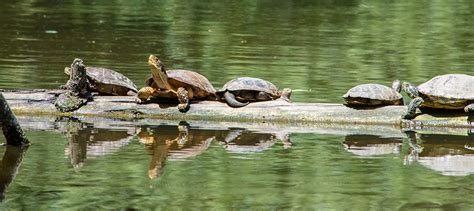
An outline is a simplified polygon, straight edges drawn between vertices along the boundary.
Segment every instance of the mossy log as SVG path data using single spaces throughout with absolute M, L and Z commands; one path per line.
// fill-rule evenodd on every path
M 80 116 L 95 116 L 132 119 L 151 118 L 179 120 L 231 121 L 250 122 L 269 122 L 311 124 L 341 124 L 388 125 L 406 127 L 459 127 L 470 128 L 474 127 L 471 122 L 473 118 L 462 111 L 434 110 L 425 110 L 413 120 L 408 121 L 400 119 L 406 110 L 406 106 L 389 106 L 374 108 L 351 108 L 341 104 L 317 103 L 289 103 L 282 100 L 254 103 L 242 108 L 231 108 L 224 103 L 212 101 L 195 102 L 191 104 L 190 110 L 186 113 L 179 112 L 175 104 L 159 104 L 155 103 L 143 104 L 136 104 L 134 98 L 130 96 L 94 96 L 94 100 L 74 112 L 63 113 L 58 111 L 52 103 L 63 90 L 45 90 L 11 91 L 4 91 L 4 95 L 17 115 L 39 115 Z

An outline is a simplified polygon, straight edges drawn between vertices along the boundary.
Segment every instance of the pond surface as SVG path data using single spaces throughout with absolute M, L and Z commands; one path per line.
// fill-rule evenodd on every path
M 42 122 L 50 128 L 28 130 L 27 135 L 34 144 L 25 152 L 23 160 L 16 176 L 8 187 L 0 209 L 4 210 L 95 209 L 115 209 L 119 208 L 150 209 L 160 208 L 173 209 L 287 209 L 291 208 L 345 210 L 371 210 L 409 208 L 443 208 L 451 210 L 456 208 L 473 209 L 474 203 L 468 196 L 474 194 L 474 139 L 461 129 L 458 133 L 418 132 L 410 142 L 405 134 L 392 130 L 363 133 L 353 130 L 340 130 L 316 129 L 294 133 L 277 130 L 238 128 L 206 123 L 137 125 L 133 122 L 115 123 L 109 125 L 63 121 L 58 123 Z M 1 165 L 0 184 L 7 184 L 11 181 L 15 162 L 10 162 L 18 152 L 12 147 L 0 147 L 0 153 L 5 154 Z M 409 145 L 417 145 L 423 150 L 417 152 Z
M 301 1 L 273 0 L 256 1 L 252 0 L 234 1 L 127 1 L 123 0 L 109 1 L 12 1 L 2 1 L 0 19 L 0 87 L 9 89 L 56 88 L 67 80 L 62 70 L 77 57 L 82 58 L 86 65 L 116 69 L 130 77 L 140 88 L 149 74 L 147 62 L 148 54 L 157 54 L 169 68 L 183 68 L 197 71 L 208 77 L 217 89 L 229 80 L 241 76 L 250 76 L 268 79 L 280 87 L 289 87 L 295 90 L 293 100 L 301 102 L 341 102 L 341 95 L 354 85 L 368 82 L 386 84 L 397 78 L 419 84 L 436 75 L 450 73 L 474 73 L 474 4 L 470 0 L 451 1 L 368 1 L 346 0 Z
M 5 154 L 0 167 L 0 184 L 8 184 L 0 210 L 34 210 L 147 208 L 188 209 L 286 209 L 290 208 L 344 210 L 419 209 L 429 208 L 473 210 L 474 204 L 469 196 L 474 195 L 474 138 L 465 131 L 455 133 L 423 132 L 416 134 L 417 143 L 399 131 L 387 133 L 383 130 L 374 133 L 352 128 L 349 133 L 343 129 L 302 131 L 298 129 L 253 129 L 243 125 L 222 125 L 214 127 L 193 124 L 132 122 L 101 126 L 101 122 L 85 123 L 70 121 L 41 120 L 46 130 L 28 126 L 39 123 L 27 119 L 22 121 L 33 144 L 25 153 L 17 174 L 17 164 L 24 152 L 10 147 L 0 147 L 0 154 Z M 474 3 L 468 0 L 450 1 L 307 0 L 175 1 L 86 1 L 2 0 L 0 12 L 0 89 L 56 88 L 68 80 L 62 70 L 76 58 L 82 58 L 86 65 L 110 68 L 120 71 L 141 87 L 150 73 L 147 63 L 149 53 L 158 55 L 169 69 L 183 68 L 197 71 L 207 77 L 217 89 L 231 79 L 242 76 L 260 77 L 271 81 L 281 88 L 288 87 L 294 90 L 292 99 L 297 102 L 342 102 L 341 97 L 350 87 L 363 83 L 390 84 L 393 79 L 400 79 L 419 84 L 436 75 L 451 73 L 474 74 Z

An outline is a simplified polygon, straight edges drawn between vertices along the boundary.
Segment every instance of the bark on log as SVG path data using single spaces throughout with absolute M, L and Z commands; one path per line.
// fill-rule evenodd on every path
M 175 105 L 159 105 L 155 103 L 141 105 L 135 104 L 134 97 L 124 96 L 95 96 L 93 101 L 73 112 L 67 113 L 58 112 L 51 103 L 62 90 L 40 90 L 38 91 L 15 91 L 5 92 L 6 97 L 15 112 L 19 115 L 38 115 L 42 114 L 68 116 L 98 116 L 114 118 L 126 118 L 130 119 L 151 118 L 182 120 L 228 121 L 269 122 L 308 124 L 340 124 L 389 125 L 407 127 L 456 127 L 473 128 L 472 117 L 461 111 L 431 110 L 417 116 L 414 120 L 406 121 L 401 119 L 401 115 L 407 110 L 406 106 L 389 106 L 374 108 L 350 108 L 340 104 L 316 103 L 288 103 L 282 100 L 254 103 L 242 108 L 232 108 L 221 102 L 208 101 L 192 103 L 190 110 L 186 113 L 180 113 Z
M 1 92 L 0 95 L 0 122 L 2 127 L 3 133 L 6 139 L 8 145 L 17 146 L 28 145 L 29 143 L 14 114 L 11 110 L 3 94 Z

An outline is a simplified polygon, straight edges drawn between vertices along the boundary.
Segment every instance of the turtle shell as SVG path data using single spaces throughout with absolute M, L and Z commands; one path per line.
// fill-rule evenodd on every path
M 345 101 L 349 104 L 370 105 L 395 104 L 402 104 L 402 95 L 391 88 L 387 86 L 378 84 L 362 84 L 354 87 L 349 90 L 343 97 Z
M 130 90 L 134 92 L 138 92 L 136 85 L 128 78 L 122 74 L 113 70 L 97 67 L 87 67 L 86 69 L 88 77 L 90 81 L 94 86 L 97 91 L 107 93 L 105 94 L 126 95 L 126 91 Z M 125 93 L 113 93 L 119 90 L 124 90 Z M 119 89 L 124 88 L 126 89 Z
M 433 99 L 440 98 L 448 98 L 453 100 L 460 101 L 474 100 L 474 76 L 463 74 L 447 74 L 443 75 L 437 76 L 422 84 L 418 87 L 418 91 L 422 94 L 428 96 Z
M 253 91 L 265 92 L 275 96 L 278 95 L 278 89 L 275 85 L 268 81 L 262 79 L 249 77 L 240 77 L 227 82 L 219 92 L 220 93 L 227 91 L 240 91 L 244 90 Z
M 198 89 L 198 91 L 201 90 L 207 93 L 215 93 L 216 90 L 215 90 L 213 86 L 207 78 L 200 74 L 196 72 L 187 70 L 169 70 L 168 69 L 167 74 L 169 78 L 192 86 Z

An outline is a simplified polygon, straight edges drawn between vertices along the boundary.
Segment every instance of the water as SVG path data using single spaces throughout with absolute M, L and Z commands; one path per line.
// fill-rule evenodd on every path
M 291 208 L 345 210 L 371 210 L 409 208 L 419 208 L 473 209 L 474 205 L 468 196 L 473 194 L 474 152 L 474 140 L 464 129 L 447 133 L 419 131 L 413 143 L 424 149 L 419 154 L 410 148 L 408 137 L 395 129 L 385 128 L 363 130 L 322 128 L 290 129 L 277 130 L 268 125 L 251 125 L 246 129 L 212 123 L 193 122 L 189 123 L 155 122 L 151 125 L 133 122 L 114 122 L 88 123 L 73 121 L 46 121 L 22 122 L 28 130 L 27 135 L 34 144 L 26 152 L 18 172 L 12 183 L 8 186 L 5 199 L 0 205 L 0 209 L 13 210 L 24 209 L 28 210 L 75 209 L 115 209 L 122 208 L 145 209 L 287 209 Z M 0 154 L 14 154 L 12 148 L 1 147 Z M 2 172 L 6 172 L 5 157 Z
M 315 126 L 277 126 L 269 124 L 257 126 L 247 123 L 191 123 L 186 134 L 186 124 L 145 120 L 107 124 L 107 120 L 78 122 L 60 121 L 55 119 L 26 117 L 20 121 L 34 145 L 27 150 L 15 179 L 7 172 L 15 172 L 15 165 L 2 165 L 1 184 L 9 184 L 0 210 L 29 210 L 117 208 L 218 209 L 285 209 L 290 208 L 344 210 L 417 209 L 430 208 L 470 210 L 474 207 L 468 196 L 474 193 L 472 181 L 473 138 L 465 131 L 417 131 L 418 142 L 413 143 L 397 129 L 377 128 L 319 128 Z M 271 81 L 281 88 L 288 87 L 295 90 L 291 98 L 297 102 L 342 102 L 341 96 L 352 86 L 363 83 L 379 83 L 388 85 L 395 78 L 419 84 L 436 75 L 450 73 L 474 74 L 474 26 L 474 3 L 470 1 L 379 1 L 373 0 L 351 1 L 328 0 L 316 1 L 253 1 L 114 1 L 19 1 L 2 0 L 0 12 L 0 89 L 56 88 L 67 80 L 62 70 L 77 57 L 83 59 L 86 65 L 110 68 L 120 71 L 141 87 L 150 73 L 146 62 L 149 54 L 157 54 L 168 67 L 195 70 L 207 77 L 217 89 L 231 79 L 242 76 L 260 77 Z M 21 153 L 12 148 L 0 147 L 0 154 L 6 154 L 15 161 Z M 417 143 L 423 149 L 418 154 L 413 149 Z
M 149 74 L 147 59 L 149 54 L 158 54 L 168 67 L 195 70 L 208 77 L 215 87 L 219 88 L 227 81 L 240 76 L 250 76 L 268 79 L 280 87 L 289 87 L 296 90 L 292 99 L 301 102 L 342 102 L 340 96 L 354 85 L 367 82 L 387 84 L 397 78 L 419 84 L 436 75 L 455 72 L 473 74 L 474 64 L 474 28 L 472 24 L 474 5 L 471 1 L 448 2 L 444 1 L 271 1 L 161 1 L 157 2 L 141 1 L 99 1 L 95 2 L 73 1 L 49 2 L 48 1 L 3 1 L 0 18 L 0 88 L 18 89 L 45 88 L 56 88 L 67 80 L 62 70 L 77 57 L 82 58 L 86 65 L 106 67 L 118 70 L 126 75 L 141 87 Z

